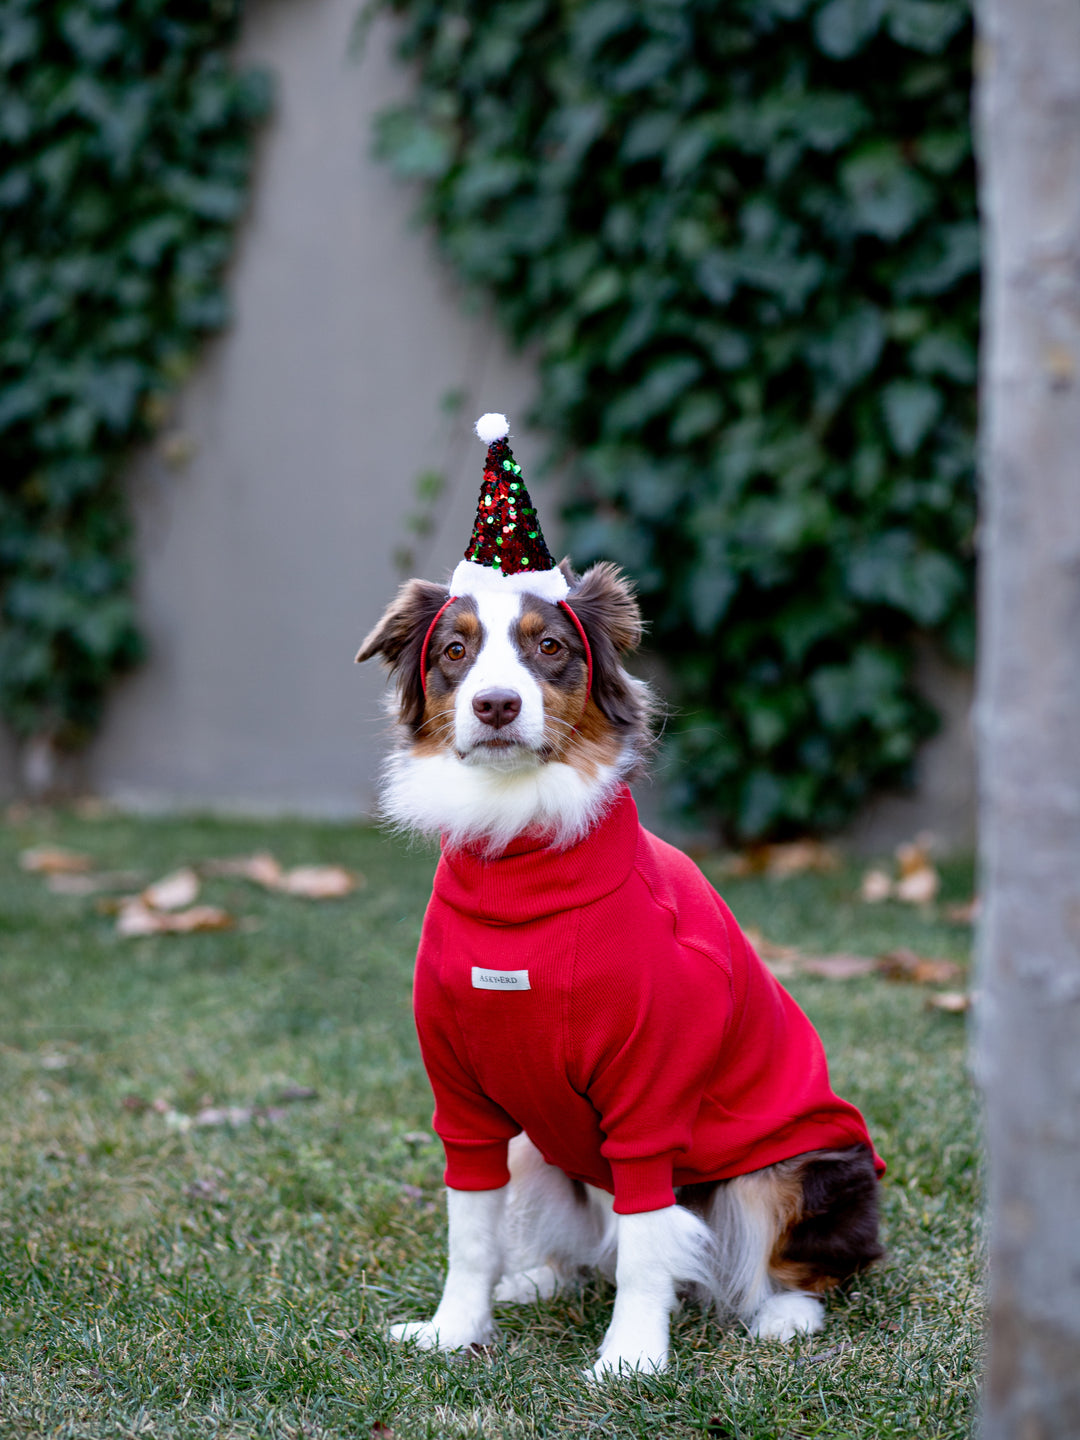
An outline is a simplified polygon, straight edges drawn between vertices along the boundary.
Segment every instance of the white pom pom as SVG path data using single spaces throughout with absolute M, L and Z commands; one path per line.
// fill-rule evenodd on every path
M 478 437 L 488 445 L 507 436 L 509 432 L 509 422 L 504 414 L 489 412 L 479 417 L 475 424 L 475 431 Z

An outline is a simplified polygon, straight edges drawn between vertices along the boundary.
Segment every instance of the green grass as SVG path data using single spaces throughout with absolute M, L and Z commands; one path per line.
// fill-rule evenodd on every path
M 970 1431 L 981 1329 L 977 1135 L 961 1019 L 924 1009 L 925 991 L 875 978 L 842 983 L 803 978 L 789 983 L 824 1035 L 837 1089 L 862 1107 L 890 1168 L 883 1193 L 887 1263 L 832 1300 L 826 1333 L 790 1347 L 756 1344 L 691 1308 L 675 1321 L 673 1371 L 591 1391 L 580 1375 L 605 1327 L 612 1294 L 605 1284 L 503 1315 L 500 1341 L 486 1355 L 449 1361 L 391 1348 L 383 1337 L 388 1320 L 429 1314 L 440 1290 L 444 1226 L 438 1145 L 428 1141 L 431 1102 L 412 1030 L 409 974 L 434 859 L 359 827 L 85 818 L 42 812 L 0 826 L 0 1258 L 0 1434 L 16 1437 L 447 1437 L 484 1436 L 725 1437 L 964 1436 Z M 229 933 L 122 940 L 92 900 L 49 895 L 43 879 L 18 870 L 19 849 L 46 840 L 91 852 L 101 868 L 139 868 L 148 881 L 183 862 L 270 848 L 285 862 L 340 861 L 365 873 L 367 888 L 342 902 L 314 903 L 260 891 L 240 880 L 209 881 L 201 898 L 226 905 L 246 922 Z M 742 922 L 807 951 L 879 952 L 899 944 L 966 962 L 970 935 L 930 914 L 859 904 L 855 870 L 824 877 L 728 882 L 721 887 Z M 232 1127 L 183 1128 L 202 1105 L 275 1106 L 275 1116 Z M 967 895 L 971 876 L 960 865 L 946 873 L 946 900 Z M 313 1088 L 315 1098 L 281 1102 L 293 1087 Z

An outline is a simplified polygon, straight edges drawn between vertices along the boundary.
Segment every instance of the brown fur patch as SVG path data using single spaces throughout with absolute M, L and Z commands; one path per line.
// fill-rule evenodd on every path
M 426 678 L 427 686 L 423 711 L 413 742 L 414 753 L 421 755 L 436 755 L 447 749 L 453 737 L 456 689 L 475 661 L 483 640 L 482 626 L 472 597 L 462 597 L 446 610 L 435 627 L 428 645 Z M 465 647 L 466 655 L 461 661 L 450 661 L 445 654 L 447 647 L 456 640 Z
M 592 779 L 601 767 L 617 765 L 621 755 L 622 737 L 613 730 L 612 726 L 591 698 L 575 731 L 569 736 L 563 758 Z
M 880 1258 L 884 1252 L 877 1239 L 878 1219 L 877 1192 L 878 1184 L 871 1153 L 864 1144 L 847 1150 L 810 1152 L 770 1168 L 769 1173 L 774 1191 L 779 1230 L 769 1260 L 769 1274 L 784 1286 L 822 1294 Z

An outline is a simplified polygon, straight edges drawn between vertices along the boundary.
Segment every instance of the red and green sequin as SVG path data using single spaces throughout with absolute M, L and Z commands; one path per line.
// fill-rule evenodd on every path
M 506 575 L 551 570 L 555 564 L 543 538 L 536 512 L 507 440 L 503 438 L 495 441 L 488 448 L 476 521 L 465 555 L 466 560 L 491 567 Z

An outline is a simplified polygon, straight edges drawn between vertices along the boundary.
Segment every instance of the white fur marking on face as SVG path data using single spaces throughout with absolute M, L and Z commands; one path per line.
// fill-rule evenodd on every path
M 521 596 L 483 593 L 474 596 L 484 634 L 481 649 L 455 695 L 455 746 L 460 756 L 476 763 L 497 765 L 503 769 L 511 761 L 510 769 L 536 762 L 517 750 L 508 748 L 496 749 L 489 745 L 497 736 L 492 727 L 482 723 L 473 712 L 473 699 L 489 689 L 512 690 L 521 696 L 521 712 L 514 721 L 497 732 L 499 741 L 512 741 L 530 751 L 537 751 L 544 740 L 544 713 L 543 696 L 539 683 L 524 664 L 511 636 L 521 615 Z
M 598 766 L 591 778 L 564 762 L 535 763 L 530 768 L 504 769 L 465 762 L 452 753 L 418 756 L 404 750 L 389 757 L 381 806 L 387 819 L 407 830 L 443 836 L 449 848 L 478 843 L 493 853 L 501 852 L 512 839 L 533 826 L 551 830 L 552 844 L 565 847 L 580 840 L 601 816 L 621 783 L 623 771 L 617 766 Z

